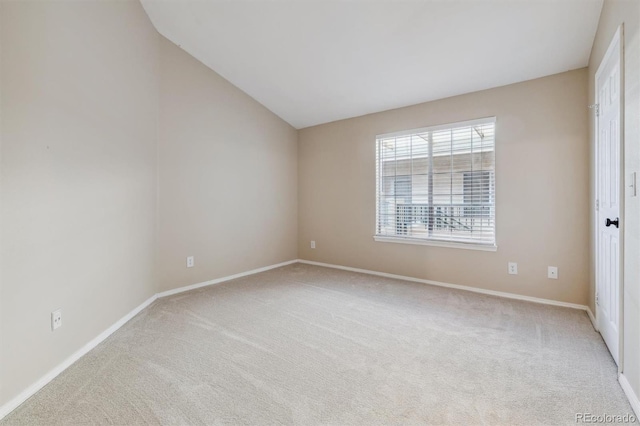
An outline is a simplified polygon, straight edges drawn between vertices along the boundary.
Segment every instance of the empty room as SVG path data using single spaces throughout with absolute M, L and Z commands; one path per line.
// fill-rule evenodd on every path
M 639 423 L 640 403 L 640 0 L 0 0 L 0 425 L 546 425 Z

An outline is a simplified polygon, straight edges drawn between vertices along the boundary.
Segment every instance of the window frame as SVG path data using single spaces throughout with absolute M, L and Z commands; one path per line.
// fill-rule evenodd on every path
M 497 160 L 497 118 L 493 116 L 476 119 L 411 129 L 376 135 L 374 144 L 375 154 L 375 204 L 374 241 L 418 245 L 485 251 L 497 251 L 498 232 L 497 231 L 497 184 L 496 180 Z M 379 163 L 378 152 L 380 139 L 404 136 L 418 133 L 439 131 L 459 127 L 464 127 L 477 125 L 491 123 L 494 123 L 494 142 L 493 146 L 494 162 L 494 167 L 491 172 L 493 177 L 493 187 L 494 231 L 492 243 L 486 243 L 474 241 L 453 241 L 441 238 L 425 237 L 407 237 L 400 235 L 382 235 L 378 234 L 379 217 L 380 207 L 380 177 L 378 171 Z

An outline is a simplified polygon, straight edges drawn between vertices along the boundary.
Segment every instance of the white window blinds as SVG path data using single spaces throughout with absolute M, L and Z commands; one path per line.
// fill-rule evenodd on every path
M 377 223 L 376 236 L 391 237 L 412 240 L 431 240 L 489 245 L 495 245 L 495 117 L 378 136 L 376 142 Z

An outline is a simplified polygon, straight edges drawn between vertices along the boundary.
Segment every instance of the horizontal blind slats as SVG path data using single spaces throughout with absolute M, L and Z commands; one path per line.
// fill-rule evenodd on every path
M 484 120 L 474 120 L 473 124 L 459 125 L 453 124 L 449 127 L 439 126 L 434 130 L 422 129 L 417 132 L 377 138 L 376 155 L 377 227 L 376 234 L 382 236 L 491 244 L 495 244 L 495 118 Z

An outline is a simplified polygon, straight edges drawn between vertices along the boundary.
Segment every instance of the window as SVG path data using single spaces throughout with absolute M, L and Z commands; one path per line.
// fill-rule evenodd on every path
M 376 141 L 377 217 L 376 240 L 424 243 L 458 243 L 489 248 L 495 247 L 495 117 L 378 136 Z

